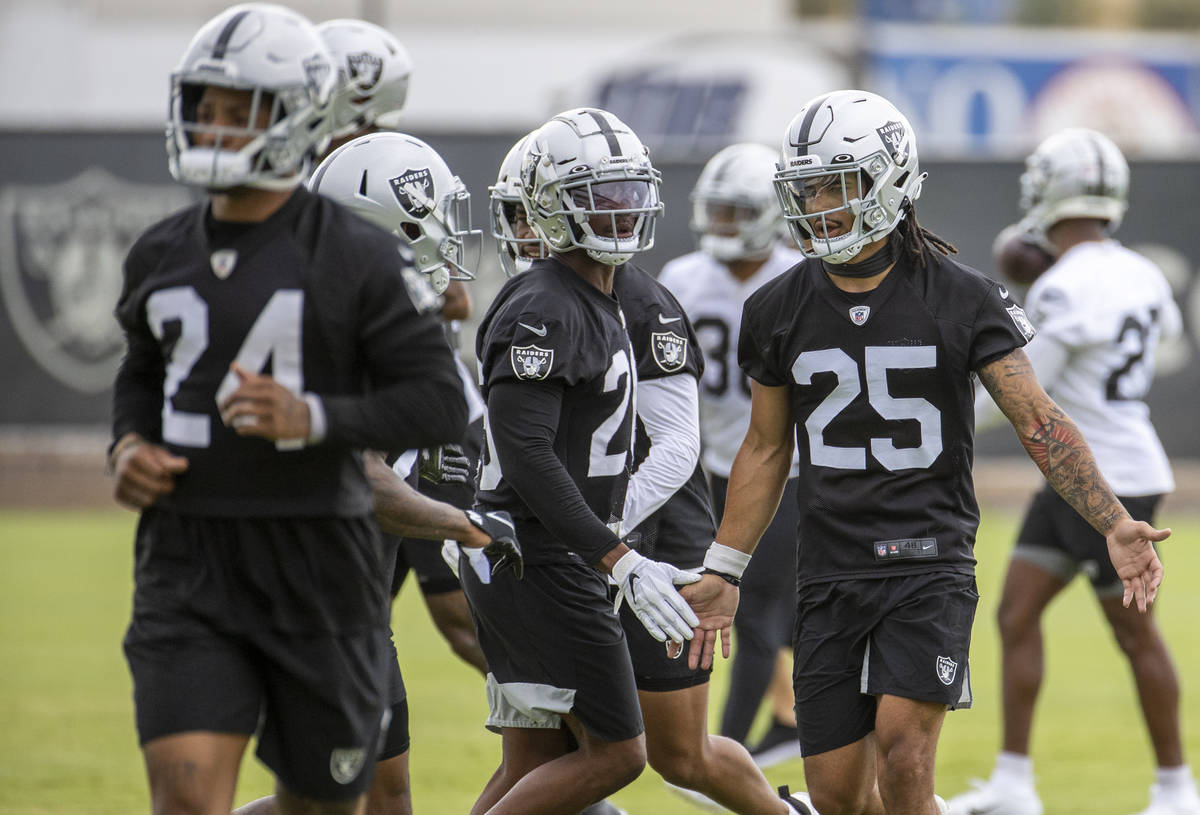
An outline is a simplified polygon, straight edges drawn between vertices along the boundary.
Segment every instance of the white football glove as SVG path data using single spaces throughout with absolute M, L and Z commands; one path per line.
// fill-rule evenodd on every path
M 449 539 L 444 539 L 441 554 L 444 561 L 454 574 L 456 578 L 461 580 L 459 572 L 459 546 L 457 541 Z
M 690 640 L 699 621 L 696 615 L 674 586 L 698 582 L 700 575 L 683 571 L 669 564 L 645 558 L 638 552 L 630 550 L 617 561 L 612 570 L 612 575 L 619 587 L 613 609 L 618 609 L 622 600 L 626 601 L 638 619 L 652 636 L 660 642 Z

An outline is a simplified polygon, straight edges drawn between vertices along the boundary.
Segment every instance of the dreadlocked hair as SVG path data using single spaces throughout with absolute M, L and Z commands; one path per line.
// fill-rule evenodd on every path
M 945 255 L 957 254 L 958 250 L 953 244 L 920 226 L 917 220 L 914 205 L 910 202 L 904 202 L 906 216 L 899 225 L 898 230 L 901 234 L 901 249 L 913 263 L 923 268 L 927 265 L 927 255 L 935 249 Z

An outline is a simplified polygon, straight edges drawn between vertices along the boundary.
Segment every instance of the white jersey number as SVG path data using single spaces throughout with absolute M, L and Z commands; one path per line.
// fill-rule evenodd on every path
M 180 324 L 180 336 L 171 349 L 163 384 L 162 432 L 163 440 L 184 447 L 207 448 L 211 440 L 210 415 L 175 410 L 172 401 L 209 344 L 208 307 L 192 287 L 175 287 L 156 291 L 147 299 L 146 308 L 150 328 L 156 339 L 163 340 L 166 325 L 174 321 Z M 261 372 L 269 359 L 272 363 L 272 376 L 295 394 L 303 392 L 301 353 L 301 327 L 304 293 L 299 290 L 277 290 L 252 325 L 234 360 L 250 371 Z M 234 373 L 228 372 L 216 393 L 217 404 L 236 389 L 238 382 Z
M 588 477 L 602 477 L 619 475 L 626 469 L 632 438 L 621 453 L 607 454 L 609 446 L 628 414 L 630 403 L 632 369 L 629 355 L 623 350 L 615 351 L 604 378 L 603 393 L 621 389 L 621 400 L 614 412 L 607 417 L 592 434 L 590 444 Z
M 891 438 L 873 438 L 869 440 L 871 455 L 888 470 L 928 468 L 943 450 L 940 411 L 926 399 L 893 397 L 888 391 L 888 370 L 937 367 L 936 346 L 870 346 L 865 349 L 864 363 L 868 402 L 884 420 L 915 420 L 919 423 L 921 444 L 910 448 L 897 448 Z M 838 384 L 810 414 L 804 424 L 809 438 L 810 460 L 815 465 L 843 469 L 865 469 L 867 448 L 861 447 L 843 447 L 827 445 L 824 440 L 824 430 L 862 391 L 862 377 L 855 361 L 841 349 L 834 348 L 801 353 L 791 368 L 794 379 L 800 385 L 811 385 L 813 374 L 834 373 Z

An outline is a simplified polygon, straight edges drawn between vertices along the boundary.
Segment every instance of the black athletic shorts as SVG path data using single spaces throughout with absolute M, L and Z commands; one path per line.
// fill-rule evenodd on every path
M 1104 536 L 1099 533 L 1048 485 L 1035 495 L 1025 517 L 1011 557 L 1029 562 L 1068 583 L 1079 571 L 1087 575 L 1097 596 L 1122 596 L 1123 586 L 1111 562 Z M 1153 524 L 1162 495 L 1119 497 L 1133 519 Z
M 259 734 L 258 755 L 290 792 L 320 800 L 346 800 L 367 790 L 388 714 L 388 605 L 383 549 L 373 518 L 231 519 L 196 518 L 154 508 L 144 511 L 137 530 L 134 608 L 123 646 L 133 679 L 139 743 L 186 731 Z
M 856 742 L 875 729 L 876 697 L 883 694 L 944 704 L 952 709 L 971 706 L 968 660 L 971 631 L 978 595 L 973 576 L 947 572 L 933 572 L 924 574 L 810 584 L 800 588 L 796 622 L 793 681 L 799 738 L 804 756 L 818 754 Z
M 392 596 L 397 595 L 410 571 L 415 575 L 423 595 L 437 595 L 461 590 L 461 583 L 442 558 L 440 542 L 408 538 L 398 538 L 399 552 L 392 580 Z M 468 482 L 433 484 L 415 477 L 410 483 L 422 494 L 432 499 L 444 502 L 461 509 L 470 509 L 474 502 L 475 484 L 482 443 L 482 418 L 469 425 L 460 444 L 472 465 Z
M 487 727 L 558 728 L 563 714 L 570 712 L 595 736 L 609 743 L 634 738 L 644 731 L 630 656 L 621 625 L 608 597 L 607 580 L 600 572 L 582 563 L 526 564 L 524 579 L 518 582 L 509 569 L 492 578 L 489 584 L 482 583 L 465 553 L 460 555 L 460 574 L 490 672 L 487 679 L 490 713 Z
M 391 713 L 390 722 L 377 759 L 382 761 L 407 752 L 410 747 L 410 735 L 408 727 L 408 706 L 405 687 L 398 661 L 398 657 L 394 642 L 394 638 L 390 638 L 390 660 L 388 668 L 388 690 Z

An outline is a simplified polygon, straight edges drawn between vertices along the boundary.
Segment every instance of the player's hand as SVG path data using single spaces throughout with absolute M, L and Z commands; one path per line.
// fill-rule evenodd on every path
M 308 439 L 311 427 L 308 404 L 303 398 L 293 393 L 270 376 L 250 372 L 235 361 L 230 367 L 240 383 L 219 405 L 223 422 L 241 436 L 258 437 L 274 441 Z
M 700 580 L 700 575 L 681 570 L 669 564 L 649 559 L 632 549 L 621 556 L 612 567 L 612 575 L 618 586 L 615 608 L 624 600 L 650 634 L 662 643 L 671 640 L 679 642 L 692 638 L 692 629 L 700 623 L 688 604 L 676 589 L 675 585 L 685 585 Z
M 459 542 L 447 539 L 443 541 L 441 552 L 443 560 L 454 574 L 461 582 L 459 558 L 460 554 Z
M 1158 530 L 1147 523 L 1126 518 L 1120 521 L 1111 529 L 1106 538 L 1110 558 L 1124 586 L 1123 605 L 1128 608 L 1133 601 L 1140 613 L 1146 611 L 1155 598 L 1164 575 L 1164 569 L 1153 546 L 1154 542 L 1165 540 L 1172 534 L 1170 529 Z
M 420 478 L 433 484 L 450 483 L 464 484 L 469 482 L 471 474 L 471 463 L 460 445 L 454 444 L 447 444 L 437 447 L 420 449 L 418 459 L 418 474 Z
M 473 510 L 466 510 L 465 514 L 470 523 L 485 534 L 491 541 L 481 548 L 490 566 L 490 575 L 494 576 L 509 568 L 513 570 L 516 579 L 521 580 L 524 575 L 524 560 L 511 517 L 508 512 L 496 510 L 480 513 Z M 480 547 L 470 547 L 475 550 Z
M 689 649 L 688 662 L 690 669 L 711 668 L 713 662 L 716 642 L 719 633 L 722 645 L 722 656 L 727 659 L 730 655 L 730 634 L 740 595 L 739 589 L 717 575 L 704 573 L 698 583 L 683 588 L 680 593 L 686 599 L 699 621 L 695 628 Z
M 188 459 L 171 454 L 164 446 L 146 441 L 137 436 L 127 435 L 116 446 L 111 464 L 115 479 L 114 496 L 119 503 L 131 509 L 140 510 L 151 506 L 162 496 L 170 493 L 175 489 L 175 477 L 188 469 Z

